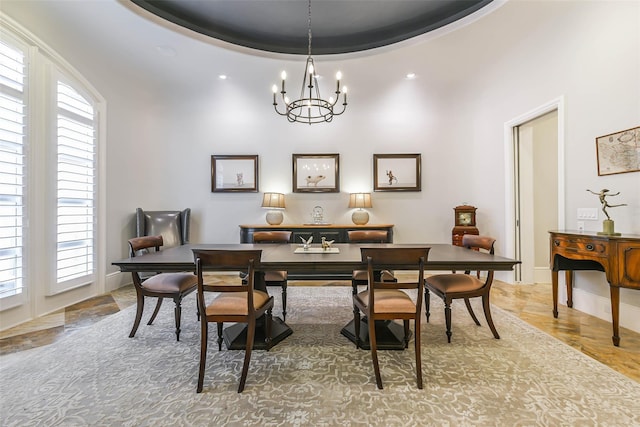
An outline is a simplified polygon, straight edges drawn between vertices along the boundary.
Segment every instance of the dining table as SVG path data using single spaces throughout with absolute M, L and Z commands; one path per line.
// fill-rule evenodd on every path
M 366 260 L 362 261 L 361 248 L 366 247 L 429 247 L 430 251 L 425 268 L 428 272 L 445 271 L 510 271 L 519 261 L 501 256 L 470 250 L 456 245 L 439 243 L 422 243 L 400 244 L 393 243 L 365 244 L 346 243 L 334 244 L 325 249 L 318 245 L 311 245 L 306 248 L 298 244 L 258 244 L 244 243 L 236 244 L 190 243 L 150 253 L 113 261 L 113 265 L 118 266 L 121 272 L 195 272 L 194 249 L 237 250 L 262 250 L 261 259 L 255 266 L 255 288 L 267 291 L 264 275 L 266 271 L 286 271 L 291 274 L 300 273 L 320 273 L 326 275 L 336 274 L 342 276 L 355 270 L 366 269 Z M 405 346 L 403 326 L 392 321 L 381 321 L 375 326 L 378 349 L 404 350 Z M 224 329 L 223 338 L 228 349 L 243 349 L 246 341 L 246 324 L 234 324 Z M 294 332 L 281 318 L 273 316 L 271 346 L 278 344 Z M 264 321 L 258 321 L 254 349 L 266 349 L 265 338 Z M 355 327 L 352 320 L 342 328 L 341 333 L 355 344 Z M 367 319 L 363 317 L 360 331 L 368 331 Z M 368 348 L 368 337 L 361 337 L 364 348 Z

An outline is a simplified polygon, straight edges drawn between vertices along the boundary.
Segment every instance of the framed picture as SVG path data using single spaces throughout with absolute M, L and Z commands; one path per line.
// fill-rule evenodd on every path
M 596 138 L 596 143 L 598 171 L 598 176 L 640 171 L 640 127 L 634 128 L 603 136 Z
M 293 193 L 340 192 L 339 185 L 339 154 L 292 154 L 293 166 Z
M 258 192 L 258 155 L 211 155 L 211 162 L 212 192 Z
M 373 154 L 373 169 L 374 191 L 421 191 L 421 154 Z

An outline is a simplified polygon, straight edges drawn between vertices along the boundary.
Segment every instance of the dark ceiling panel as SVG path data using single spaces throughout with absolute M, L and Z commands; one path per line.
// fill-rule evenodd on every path
M 312 29 L 312 53 L 316 55 L 355 52 L 380 47 L 402 41 L 431 31 L 458 20 L 488 5 L 493 0 L 313 0 L 312 5 L 311 25 Z M 308 2 L 303 0 L 215 0 L 211 1 L 195 0 L 130 0 L 135 4 L 158 16 L 176 24 L 208 36 L 238 45 L 265 51 L 294 54 L 308 54 Z

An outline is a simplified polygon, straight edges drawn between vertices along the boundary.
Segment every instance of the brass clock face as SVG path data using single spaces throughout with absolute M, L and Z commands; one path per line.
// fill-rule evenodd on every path
M 458 221 L 460 225 L 471 225 L 472 223 L 472 214 L 469 212 L 462 212 L 464 213 L 459 213 L 458 217 Z

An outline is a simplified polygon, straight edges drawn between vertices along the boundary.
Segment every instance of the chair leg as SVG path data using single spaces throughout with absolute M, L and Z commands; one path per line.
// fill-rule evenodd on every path
M 129 335 L 130 338 L 134 337 L 141 320 L 144 308 L 144 295 L 139 291 L 137 291 L 137 302 L 136 315 L 132 329 Z
M 417 385 L 418 389 L 422 389 L 423 387 L 422 369 L 421 364 L 421 337 L 419 313 L 418 313 L 415 320 L 414 335 L 415 335 L 414 339 L 415 347 L 416 361 L 416 365 Z
M 493 323 L 490 309 L 489 294 L 487 294 L 482 296 L 483 306 L 485 317 L 495 339 L 500 339 L 500 337 Z
M 155 308 L 153 313 L 148 322 L 147 325 L 151 325 L 155 319 L 159 311 L 163 301 L 163 297 L 159 297 Z
M 272 310 L 273 309 L 269 308 L 266 313 L 265 318 L 265 334 L 266 334 L 265 338 L 266 350 L 269 351 L 271 347 L 272 329 Z
M 448 341 L 448 343 L 450 343 L 452 334 L 451 329 L 451 301 L 447 299 L 445 301 L 445 313 L 446 329 L 446 333 Z
M 201 322 L 201 347 L 199 368 L 197 388 L 197 393 L 202 392 L 206 362 L 207 349 L 208 337 L 208 324 L 204 318 Z
M 181 330 L 180 328 L 181 324 L 181 297 L 179 296 L 175 298 L 174 297 L 175 306 L 174 310 L 175 318 L 175 322 L 176 330 L 175 330 L 177 341 L 179 341 L 179 338 Z
M 223 350 L 222 349 L 223 335 L 223 322 L 217 322 L 217 329 L 218 337 L 217 344 L 218 342 L 219 351 Z
M 409 321 L 410 320 L 406 319 L 403 321 L 404 325 L 404 335 L 405 349 L 408 348 L 410 333 Z
M 283 321 L 286 321 L 287 307 L 287 283 L 285 280 L 282 285 L 282 306 L 283 308 L 282 313 L 283 317 Z
M 256 322 L 255 318 L 249 320 L 247 331 L 247 337 L 245 354 L 243 366 L 239 385 L 238 389 L 238 393 L 241 393 L 244 389 L 252 352 L 253 342 L 255 334 Z
M 424 296 L 425 300 L 425 307 L 426 319 L 427 323 L 429 322 L 430 314 L 430 294 L 429 290 L 425 287 L 425 292 Z
M 465 304 L 469 313 L 474 321 L 476 325 L 480 326 L 481 325 L 476 316 L 471 306 L 469 298 L 464 298 Z
M 372 320 L 369 315 L 368 327 L 369 331 L 369 340 L 371 351 L 372 360 L 376 379 L 377 389 L 383 389 L 383 387 L 379 368 L 379 364 L 377 354 L 377 343 L 375 331 L 375 320 Z
M 359 308 L 358 308 L 354 305 L 353 309 L 354 317 L 354 323 L 355 335 L 356 347 L 357 349 L 361 347 L 360 342 L 360 327 L 361 323 L 360 314 Z

